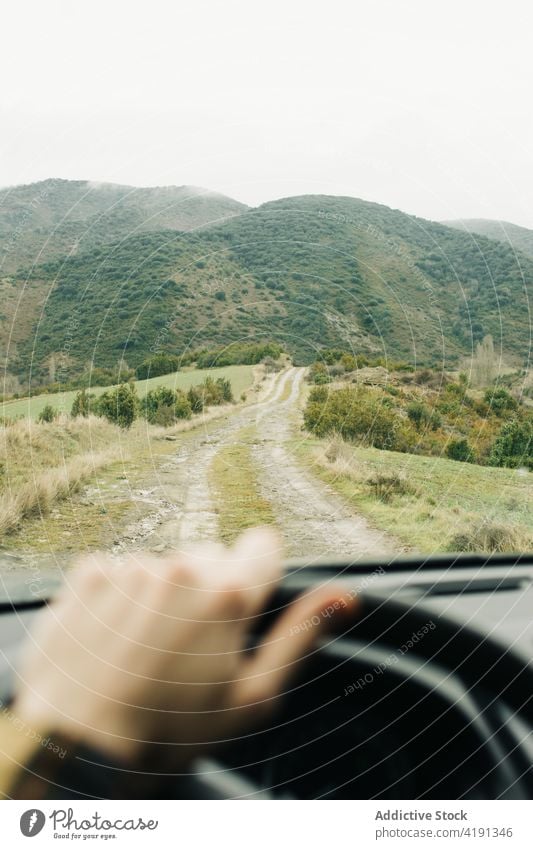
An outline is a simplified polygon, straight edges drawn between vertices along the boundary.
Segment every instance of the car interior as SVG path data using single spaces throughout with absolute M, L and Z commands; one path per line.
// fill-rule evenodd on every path
M 532 655 L 533 555 L 459 555 L 356 561 L 292 561 L 287 564 L 284 581 L 258 623 L 249 647 L 289 601 L 317 584 L 333 581 L 361 599 L 357 614 L 322 639 L 268 723 L 222 744 L 214 758 L 197 760 L 184 788 L 183 777 L 167 776 L 167 798 L 384 799 L 528 799 L 533 791 L 533 682 Z M 5 580 L 0 610 L 0 699 L 6 704 L 12 691 L 17 649 L 39 608 L 51 598 L 58 586 L 52 581 L 30 597 L 26 585 Z

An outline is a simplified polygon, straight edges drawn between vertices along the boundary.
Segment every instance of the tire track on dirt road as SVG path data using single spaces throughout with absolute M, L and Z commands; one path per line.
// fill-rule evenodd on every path
M 259 488 L 263 497 L 269 501 L 284 539 L 288 556 L 318 557 L 336 555 L 354 558 L 399 550 L 396 541 L 383 532 L 374 529 L 325 483 L 303 468 L 291 453 L 290 443 L 301 430 L 298 405 L 305 369 L 292 367 L 272 377 L 263 399 L 239 409 L 220 422 L 214 422 L 197 434 L 183 441 L 176 453 L 160 470 L 157 483 L 153 491 L 161 506 L 152 527 L 139 528 L 139 534 L 129 541 L 128 548 L 149 548 L 156 551 L 184 546 L 197 541 L 218 539 L 218 514 L 209 483 L 209 470 L 217 452 L 236 443 L 240 430 L 253 426 L 258 436 L 251 447 Z
M 253 453 L 259 469 L 262 493 L 272 504 L 285 540 L 288 555 L 294 557 L 317 557 L 334 555 L 356 558 L 385 552 L 392 553 L 398 550 L 397 543 L 385 533 L 372 528 L 363 516 L 357 514 L 332 488 L 303 468 L 290 451 L 289 444 L 298 433 L 299 421 L 297 406 L 305 370 L 299 369 L 293 374 L 290 396 L 258 420 L 259 441 Z M 303 440 L 306 438 L 300 427 L 299 431 Z

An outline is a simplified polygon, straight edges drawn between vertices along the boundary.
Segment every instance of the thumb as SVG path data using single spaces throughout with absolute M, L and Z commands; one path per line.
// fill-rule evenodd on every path
M 274 707 L 274 701 L 282 692 L 285 686 L 296 673 L 302 661 L 312 653 L 317 641 L 331 626 L 333 619 L 353 616 L 359 607 L 358 599 L 346 595 L 345 590 L 329 587 L 314 589 L 291 604 L 267 633 L 251 658 L 245 661 L 234 695 L 234 706 L 251 709 L 255 718 L 258 710 L 267 712 Z

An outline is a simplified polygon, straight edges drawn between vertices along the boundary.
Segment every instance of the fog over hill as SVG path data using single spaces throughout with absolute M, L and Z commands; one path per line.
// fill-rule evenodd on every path
M 533 230 L 505 221 L 498 221 L 490 219 L 466 219 L 462 220 L 448 221 L 442 223 L 457 229 L 464 230 L 470 233 L 484 236 L 504 242 L 521 251 L 533 258 Z
M 24 265 L 45 261 L 63 255 L 86 250 L 97 244 L 117 241 L 136 232 L 161 229 L 188 230 L 219 221 L 243 211 L 247 206 L 227 197 L 196 186 L 175 186 L 140 188 L 109 183 L 49 179 L 37 183 L 0 189 L 0 273 L 10 273 Z

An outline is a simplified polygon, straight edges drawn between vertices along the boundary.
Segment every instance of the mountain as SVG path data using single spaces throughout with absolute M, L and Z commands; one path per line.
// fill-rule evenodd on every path
M 77 374 L 89 365 L 110 366 L 123 356 L 132 367 L 157 350 L 176 352 L 224 344 L 238 339 L 265 338 L 282 341 L 301 364 L 313 360 L 321 347 L 340 346 L 419 364 L 454 366 L 488 333 L 510 361 L 524 364 L 530 352 L 528 306 L 533 276 L 533 261 L 505 244 L 481 236 L 474 241 L 469 234 L 380 205 L 346 197 L 304 196 L 278 200 L 191 232 L 162 231 L 132 233 L 113 243 L 107 243 L 34 267 L 29 279 L 13 276 L 9 285 L 17 304 L 17 320 L 0 322 L 10 372 L 38 383 L 49 378 L 59 365 L 62 378 Z M 15 350 L 9 333 L 18 327 Z
M 503 242 L 533 258 L 533 230 L 516 225 L 509 222 L 499 221 L 488 219 L 467 219 L 463 220 L 451 221 L 442 222 L 447 226 L 468 232 L 472 234 L 480 235 Z
M 85 251 L 96 245 L 116 241 L 138 232 L 168 229 L 183 231 L 213 223 L 243 212 L 246 206 L 223 195 L 192 186 L 141 188 L 104 183 L 50 179 L 37 183 L 0 190 L 0 275 L 12 273 L 18 268 Z

